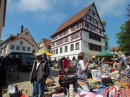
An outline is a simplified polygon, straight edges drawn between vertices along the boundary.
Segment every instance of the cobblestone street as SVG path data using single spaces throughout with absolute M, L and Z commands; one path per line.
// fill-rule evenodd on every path
M 29 80 L 30 72 L 31 71 L 28 71 L 24 72 L 19 72 L 19 79 L 16 81 L 11 81 L 13 82 L 9 81 L 8 82 L 8 90 L 12 85 L 16 85 L 20 88 L 27 88 L 28 90 L 28 94 L 32 94 L 32 85 Z M 56 71 L 59 71 L 55 69 L 51 69 L 50 76 L 54 76 L 54 79 L 56 83 L 54 83 L 55 85 L 51 87 L 48 87 L 48 89 L 53 89 L 58 86 L 58 79 L 57 78 L 58 72 Z M 5 93 L 3 97 L 9 97 L 9 94 L 7 93 Z

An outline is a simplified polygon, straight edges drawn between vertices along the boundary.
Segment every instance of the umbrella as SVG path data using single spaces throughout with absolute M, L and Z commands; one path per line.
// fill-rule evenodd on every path
M 105 51 L 103 52 L 102 52 L 95 56 L 98 57 L 113 57 L 114 54 L 110 52 Z
M 36 53 L 33 54 L 41 53 L 42 54 L 46 53 L 47 56 L 52 56 L 52 54 L 48 52 L 46 52 L 42 50 Z

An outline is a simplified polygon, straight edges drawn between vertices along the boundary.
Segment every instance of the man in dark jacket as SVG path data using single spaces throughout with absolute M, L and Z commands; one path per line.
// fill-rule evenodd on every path
M 43 97 L 45 90 L 45 85 L 46 87 L 45 82 L 46 80 L 49 75 L 50 71 L 48 64 L 48 61 L 46 59 L 42 58 L 42 54 L 36 54 L 36 59 L 33 64 L 32 70 L 30 76 L 30 80 L 33 84 L 33 97 L 38 97 L 38 94 L 40 94 L 40 97 Z
M 6 80 L 6 72 L 5 67 L 2 63 L 2 59 L 0 57 L 0 97 L 2 97 L 3 93 L 4 93 L 4 89 Z

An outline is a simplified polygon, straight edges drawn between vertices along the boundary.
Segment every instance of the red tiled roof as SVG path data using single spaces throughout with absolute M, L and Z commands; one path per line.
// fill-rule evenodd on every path
M 54 37 L 52 36 L 58 33 L 62 30 L 74 23 L 83 18 L 86 14 L 90 8 L 94 3 L 93 3 L 81 11 L 71 18 L 62 24 L 51 37 Z
M 109 50 L 111 51 L 116 51 L 120 49 L 120 47 L 114 47 Z
M 51 46 L 51 40 L 43 38 L 42 38 L 44 45 L 49 46 Z

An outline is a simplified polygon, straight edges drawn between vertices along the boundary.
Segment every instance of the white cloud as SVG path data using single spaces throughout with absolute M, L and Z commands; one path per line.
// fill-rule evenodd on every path
M 126 7 L 129 1 L 130 0 L 8 0 L 9 9 L 14 9 L 14 11 L 17 10 L 24 12 L 48 12 L 48 13 L 52 11 L 58 12 L 59 9 L 57 8 L 63 9 L 63 7 L 65 7 L 69 6 L 70 8 L 74 7 L 78 8 L 82 8 L 82 9 L 89 5 L 90 4 L 94 2 L 98 10 L 100 16 L 120 16 L 124 14 Z M 55 16 L 54 18 L 56 19 Z M 57 15 L 56 13 L 55 15 Z
M 55 13 L 47 14 L 41 13 L 43 14 L 37 14 L 35 17 L 36 19 L 45 20 L 50 23 L 51 22 L 58 22 L 62 20 L 68 16 L 65 14 L 59 13 Z
M 51 13 L 50 20 L 51 21 L 59 21 L 67 17 L 67 15 L 65 14 L 57 13 L 53 13 L 52 15 Z
M 53 9 L 52 3 L 48 0 L 19 0 L 18 2 L 11 0 L 9 0 L 8 3 L 9 7 L 14 9 L 18 8 L 17 9 L 24 12 L 28 12 L 28 11 L 32 12 L 47 11 Z
M 93 0 L 96 6 L 100 16 L 122 16 L 124 13 L 129 0 Z

